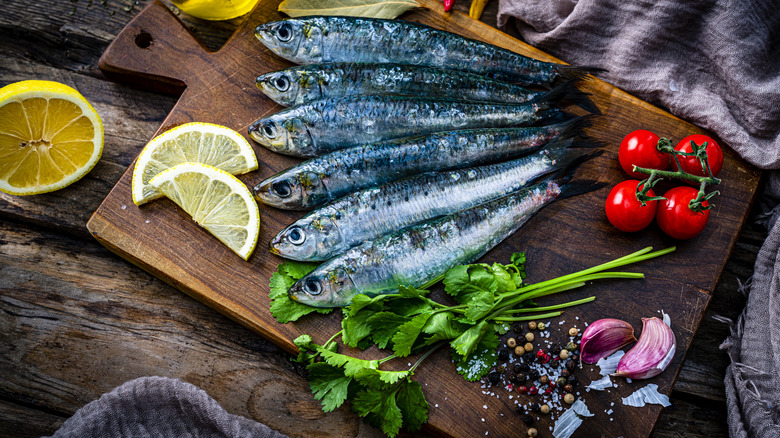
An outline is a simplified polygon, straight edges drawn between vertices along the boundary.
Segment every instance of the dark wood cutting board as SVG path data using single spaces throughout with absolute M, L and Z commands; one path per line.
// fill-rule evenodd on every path
M 678 242 L 664 236 L 655 225 L 635 235 L 618 232 L 607 223 L 603 209 L 608 188 L 552 204 L 529 221 L 520 231 L 485 256 L 482 260 L 506 262 L 514 251 L 527 251 L 529 281 L 540 281 L 604 262 L 648 246 L 662 248 L 677 245 L 677 252 L 629 268 L 647 274 L 643 280 L 597 282 L 546 303 L 597 295 L 597 301 L 573 309 L 553 320 L 550 339 L 565 340 L 563 330 L 605 317 L 622 318 L 641 330 L 641 317 L 658 316 L 661 309 L 670 315 L 679 346 L 668 370 L 649 381 L 620 382 L 619 386 L 604 392 L 578 390 L 595 417 L 587 419 L 574 436 L 640 437 L 650 435 L 662 407 L 656 405 L 639 408 L 623 406 L 620 399 L 647 383 L 657 383 L 662 393 L 669 393 L 756 193 L 761 173 L 743 161 L 727 147 L 721 189 L 706 230 L 692 241 Z M 246 263 L 199 227 L 169 200 L 159 200 L 137 208 L 130 198 L 131 165 L 86 225 L 97 240 L 118 254 L 293 353 L 293 338 L 308 332 L 320 343 L 340 328 L 340 314 L 308 316 L 293 324 L 278 324 L 269 313 L 268 278 L 282 260 L 265 250 L 271 237 L 302 214 L 261 207 L 262 223 L 258 249 Z M 281 110 L 254 86 L 255 76 L 291 65 L 266 49 L 251 33 L 257 24 L 280 18 L 275 0 L 260 3 L 221 50 L 209 53 L 162 3 L 154 2 L 144 9 L 117 37 L 101 58 L 100 68 L 111 79 L 162 92 L 181 93 L 181 97 L 157 133 L 191 120 L 224 124 L 244 134 L 248 126 L 259 117 Z M 420 367 L 416 374 L 430 404 L 429 431 L 445 436 L 525 436 L 527 427 L 515 413 L 514 402 L 531 400 L 502 388 L 484 388 L 482 383 L 468 383 L 456 373 L 447 351 L 440 351 Z M 578 176 L 600 180 L 612 186 L 625 178 L 617 162 L 617 146 L 623 136 L 635 129 L 644 128 L 674 139 L 704 131 L 601 81 L 592 78 L 582 84 L 603 112 L 588 134 L 608 144 L 607 153 L 580 168 Z M 460 14 L 444 14 L 438 1 L 423 0 L 424 7 L 402 17 L 493 43 L 544 60 L 557 60 L 486 25 Z M 298 161 L 254 145 L 261 168 L 241 178 L 249 187 Z M 584 385 L 600 376 L 593 366 L 577 372 Z M 549 417 L 535 423 L 542 436 L 551 436 Z

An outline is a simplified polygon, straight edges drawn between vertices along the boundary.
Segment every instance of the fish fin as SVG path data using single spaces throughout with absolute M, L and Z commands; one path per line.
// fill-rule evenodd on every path
M 605 182 L 591 180 L 571 181 L 571 175 L 567 178 L 556 180 L 562 190 L 558 198 L 559 199 L 569 198 L 601 189 L 609 185 Z
M 557 81 L 562 81 L 567 82 L 572 80 L 576 81 L 584 79 L 587 75 L 605 72 L 609 70 L 600 67 L 586 66 L 581 67 L 577 66 L 564 65 L 557 67 L 558 76 Z
M 551 108 L 548 103 L 545 102 L 542 104 L 538 113 L 540 118 L 527 126 L 540 126 L 548 124 L 565 123 L 577 117 L 573 114 L 556 108 Z
M 593 114 L 589 114 L 587 115 L 575 117 L 551 127 L 558 130 L 561 133 L 553 140 L 565 140 L 577 137 L 587 138 L 582 131 L 592 125 L 593 121 L 597 116 Z
M 556 86 L 546 93 L 532 100 L 532 102 L 552 102 L 559 101 L 568 104 L 574 104 L 592 114 L 602 114 L 600 110 L 590 98 L 591 94 L 580 90 L 576 86 L 576 80 L 571 80 Z

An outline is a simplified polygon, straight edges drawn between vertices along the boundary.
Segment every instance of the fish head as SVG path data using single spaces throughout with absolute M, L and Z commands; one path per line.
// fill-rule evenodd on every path
M 249 127 L 248 132 L 252 139 L 269 149 L 275 152 L 287 155 L 300 156 L 306 156 L 313 155 L 314 144 L 307 125 L 302 119 L 293 115 L 290 115 L 285 112 L 281 112 L 271 116 L 259 119 Z
M 287 69 L 258 76 L 256 80 L 257 87 L 267 96 L 281 105 L 286 106 L 290 106 L 296 103 L 301 90 L 301 83 L 299 79 L 299 75 L 293 70 Z
M 271 206 L 284 209 L 303 209 L 315 205 L 319 205 L 329 198 L 327 189 L 322 181 L 322 177 L 314 172 L 303 170 L 299 168 L 292 168 L 266 179 L 254 187 L 253 191 L 255 198 L 264 203 Z
M 322 39 L 323 35 L 322 28 L 318 26 L 316 20 L 291 18 L 289 19 L 262 24 L 256 27 L 255 36 L 267 47 L 276 54 L 298 64 L 307 64 L 320 61 L 322 56 Z
M 361 293 L 354 284 L 345 267 L 338 263 L 327 262 L 321 265 L 295 283 L 289 290 L 288 294 L 292 300 L 315 307 L 341 307 L 349 304 L 353 296 Z
M 315 261 L 328 260 L 345 249 L 341 232 L 334 220 L 329 217 L 313 216 L 306 216 L 283 230 L 273 238 L 270 244 L 270 251 L 283 257 L 301 261 Z

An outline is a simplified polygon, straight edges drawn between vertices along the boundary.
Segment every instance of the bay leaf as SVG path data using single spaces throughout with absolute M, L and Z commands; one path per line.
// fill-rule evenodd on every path
M 279 11 L 293 17 L 316 15 L 334 15 L 392 19 L 413 8 L 421 6 L 414 0 L 284 0 L 279 6 Z

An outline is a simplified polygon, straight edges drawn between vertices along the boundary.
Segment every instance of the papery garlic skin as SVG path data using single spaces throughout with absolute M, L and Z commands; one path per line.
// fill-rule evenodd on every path
M 653 377 L 664 371 L 673 358 L 676 351 L 676 339 L 671 327 L 658 318 L 642 318 L 643 324 L 643 330 L 637 343 L 623 357 L 620 361 L 616 372 L 612 376 L 621 376 L 634 379 L 645 379 Z
M 583 362 L 592 364 L 597 362 L 601 359 L 610 355 L 624 346 L 637 340 L 634 335 L 633 327 L 628 323 L 618 319 L 607 318 L 598 320 L 590 324 L 585 330 L 582 336 L 580 348 L 581 349 L 580 360 Z

